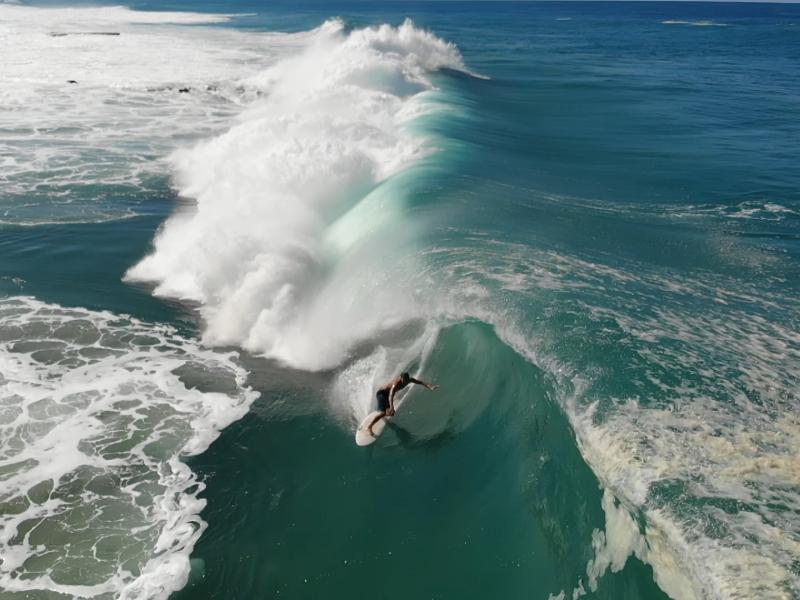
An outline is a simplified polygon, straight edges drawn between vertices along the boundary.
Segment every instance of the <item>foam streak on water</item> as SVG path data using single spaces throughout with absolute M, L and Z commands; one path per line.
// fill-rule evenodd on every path
M 236 363 L 236 353 L 216 353 L 180 336 L 169 327 L 148 324 L 125 316 L 46 304 L 25 296 L 0 300 L 0 525 L 0 589 L 28 593 L 28 597 L 45 597 L 45 591 L 95 598 L 165 598 L 185 583 L 189 569 L 189 553 L 206 525 L 198 515 L 205 503 L 197 497 L 204 487 L 179 457 L 204 451 L 225 426 L 244 415 L 256 394 L 244 387 L 245 371 Z

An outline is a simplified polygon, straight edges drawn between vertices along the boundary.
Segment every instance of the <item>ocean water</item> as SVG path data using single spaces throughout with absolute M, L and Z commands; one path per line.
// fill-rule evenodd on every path
M 222 3 L 183 0 L 125 5 L 0 2 L 0 598 L 289 598 L 790 599 L 800 597 L 800 82 L 800 6 L 776 4 L 541 2 Z M 373 407 L 375 388 L 404 369 L 441 385 L 435 393 L 413 388 L 385 434 L 368 449 L 354 446 L 355 426 Z

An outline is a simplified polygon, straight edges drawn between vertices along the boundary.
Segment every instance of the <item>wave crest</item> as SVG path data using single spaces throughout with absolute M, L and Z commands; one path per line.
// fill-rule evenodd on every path
M 346 32 L 342 21 L 332 20 L 318 28 L 302 52 L 280 61 L 247 80 L 245 85 L 260 88 L 267 97 L 251 106 L 229 132 L 173 156 L 179 192 L 196 202 L 170 219 L 155 241 L 154 252 L 128 271 L 127 278 L 156 282 L 155 294 L 199 301 L 207 325 L 203 341 L 212 344 L 237 344 L 300 368 L 319 369 L 338 365 L 347 349 L 381 328 L 393 326 L 413 314 L 412 304 L 377 267 L 381 260 L 390 260 L 404 235 L 403 194 L 399 186 L 391 187 L 387 181 L 432 151 L 432 143 L 409 125 L 415 117 L 434 110 L 425 99 L 436 91 L 428 74 L 438 68 L 464 69 L 457 48 L 407 21 L 398 27 L 385 25 Z

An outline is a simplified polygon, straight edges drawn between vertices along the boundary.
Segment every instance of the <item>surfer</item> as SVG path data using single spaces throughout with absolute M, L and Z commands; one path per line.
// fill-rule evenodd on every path
M 410 376 L 409 372 L 403 372 L 400 376 L 379 389 L 376 394 L 378 409 L 381 413 L 375 416 L 372 422 L 368 425 L 367 430 L 371 436 L 376 437 L 372 430 L 373 425 L 378 422 L 381 418 L 394 416 L 395 412 L 394 405 L 394 400 L 396 392 L 413 383 L 423 386 L 430 390 L 436 390 L 439 386 L 416 379 Z

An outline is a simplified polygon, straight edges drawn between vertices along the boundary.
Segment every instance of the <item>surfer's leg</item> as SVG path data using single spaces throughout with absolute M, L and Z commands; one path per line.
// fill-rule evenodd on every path
M 386 416 L 390 406 L 389 395 L 388 391 L 384 389 L 380 389 L 376 394 L 377 404 L 377 409 L 381 414 L 377 415 L 368 426 L 366 431 L 375 438 L 372 428 L 380 419 Z
M 385 412 L 380 413 L 382 414 L 377 415 L 367 427 L 367 429 L 368 433 L 374 437 L 375 437 L 375 435 L 372 430 L 372 428 L 378 421 L 386 416 Z

